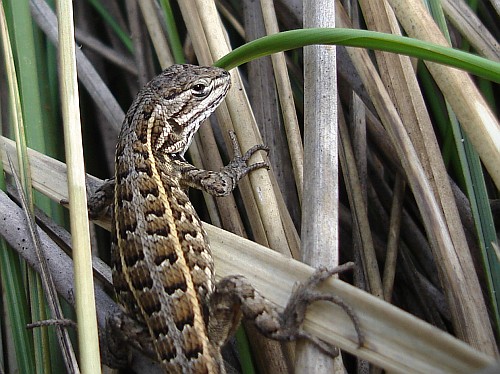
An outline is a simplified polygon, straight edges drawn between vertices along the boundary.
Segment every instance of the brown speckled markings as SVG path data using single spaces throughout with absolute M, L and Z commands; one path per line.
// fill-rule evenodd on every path
M 166 372 L 214 373 L 223 371 L 219 366 L 221 362 L 218 352 L 212 352 L 205 325 L 207 319 L 202 306 L 214 286 L 213 262 L 206 236 L 199 219 L 180 183 L 182 179 L 181 166 L 189 165 L 182 158 L 200 124 L 218 105 L 230 86 L 229 74 L 222 69 L 187 65 L 174 65 L 150 82 L 139 94 L 128 112 L 121 131 L 116 156 L 114 229 L 113 260 L 114 269 L 113 278 L 119 300 L 129 313 L 146 325 L 154 343 L 158 358 L 163 364 Z
M 294 291 L 284 312 L 280 313 L 241 276 L 226 277 L 215 286 L 213 261 L 207 237 L 201 222 L 186 194 L 187 187 L 199 188 L 215 196 L 225 196 L 235 188 L 238 181 L 252 170 L 269 166 L 265 162 L 246 165 L 249 159 L 256 151 L 268 149 L 261 145 L 254 146 L 242 156 L 234 133 L 230 133 L 235 155 L 234 159 L 219 172 L 200 170 L 186 162 L 183 156 L 201 122 L 208 117 L 224 98 L 230 84 L 229 74 L 220 68 L 185 65 L 174 65 L 155 78 L 141 90 L 128 112 L 121 130 L 116 152 L 112 246 L 113 280 L 118 299 L 129 315 L 147 329 L 150 339 L 139 347 L 149 352 L 150 340 L 166 373 L 212 374 L 225 372 L 220 350 L 223 345 L 234 332 L 242 315 L 250 319 L 265 336 L 281 340 L 308 338 L 328 354 L 335 354 L 334 349 L 301 329 L 307 305 L 316 300 L 326 300 L 337 303 L 345 309 L 357 327 L 358 323 L 352 311 L 333 295 L 323 295 L 313 289 L 319 283 L 339 270 L 320 270 L 307 282 Z M 105 186 L 97 196 L 107 196 L 109 188 Z M 357 329 L 360 345 L 363 339 Z

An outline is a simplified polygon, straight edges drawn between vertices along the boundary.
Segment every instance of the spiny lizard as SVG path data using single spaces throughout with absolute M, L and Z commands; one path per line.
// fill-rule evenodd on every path
M 230 74 L 221 68 L 187 65 L 173 65 L 152 80 L 141 90 L 129 109 L 123 124 L 116 149 L 116 167 L 114 180 L 101 188 L 100 193 L 114 194 L 112 234 L 113 281 L 118 300 L 128 314 L 147 332 L 145 340 L 152 345 L 157 358 L 167 373 L 224 373 L 225 369 L 221 354 L 221 348 L 234 332 L 242 316 L 251 320 L 264 335 L 273 339 L 286 340 L 306 337 L 330 354 L 335 354 L 334 348 L 301 330 L 301 325 L 307 305 L 316 300 L 326 298 L 310 290 L 337 270 L 320 270 L 307 282 L 295 290 L 285 311 L 281 313 L 255 290 L 243 276 L 229 276 L 215 284 L 213 260 L 207 236 L 199 218 L 187 195 L 187 188 L 193 187 L 217 196 L 227 195 L 235 188 L 238 181 L 252 170 L 268 167 L 267 163 L 257 163 L 247 166 L 247 161 L 256 151 L 268 149 L 262 145 L 255 145 L 242 156 L 234 133 L 230 133 L 235 155 L 233 161 L 219 172 L 199 170 L 184 159 L 184 155 L 201 123 L 212 113 L 224 98 L 230 86 Z M 339 303 L 350 316 L 357 328 L 357 319 L 347 306 L 332 296 L 328 300 Z

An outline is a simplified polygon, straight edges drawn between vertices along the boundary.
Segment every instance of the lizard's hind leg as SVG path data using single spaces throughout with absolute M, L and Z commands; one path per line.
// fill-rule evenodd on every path
M 245 277 L 237 275 L 226 277 L 219 281 L 210 297 L 209 304 L 210 318 L 209 316 L 208 332 L 211 341 L 221 346 L 231 337 L 238 325 L 242 316 L 252 321 L 260 332 L 267 337 L 276 340 L 287 341 L 305 338 L 309 340 L 326 353 L 334 357 L 339 353 L 336 348 L 304 330 L 302 326 L 307 308 L 311 303 L 321 300 L 333 302 L 338 305 L 346 312 L 353 323 L 357 334 L 359 347 L 363 344 L 363 336 L 359 328 L 360 323 L 354 311 L 340 297 L 315 290 L 318 284 L 335 274 L 349 269 L 354 265 L 350 263 L 331 269 L 319 269 L 305 282 L 295 287 L 284 310 L 280 312 L 277 307 L 259 293 L 249 282 Z

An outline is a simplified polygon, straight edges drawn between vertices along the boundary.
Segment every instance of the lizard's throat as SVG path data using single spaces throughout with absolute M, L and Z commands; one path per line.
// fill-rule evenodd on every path
M 156 152 L 167 153 L 171 154 L 176 153 L 183 156 L 189 147 L 193 139 L 194 135 L 200 126 L 202 119 L 189 123 L 189 125 L 182 128 L 174 123 L 170 123 L 164 127 L 162 132 L 158 138 L 154 149 Z

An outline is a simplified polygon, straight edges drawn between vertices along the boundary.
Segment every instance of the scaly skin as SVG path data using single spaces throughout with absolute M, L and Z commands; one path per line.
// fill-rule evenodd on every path
M 114 182 L 114 210 L 112 228 L 112 251 L 113 281 L 118 300 L 128 314 L 148 333 L 158 360 L 167 373 L 225 373 L 225 367 L 219 350 L 236 329 L 242 315 L 254 321 L 257 328 L 266 336 L 280 340 L 307 338 L 329 354 L 335 355 L 334 348 L 301 330 L 306 307 L 315 300 L 329 300 L 342 306 L 357 326 L 357 320 L 349 308 L 334 297 L 327 297 L 301 286 L 294 292 L 284 313 L 280 313 L 241 276 L 229 276 L 215 284 L 213 260 L 207 236 L 200 220 L 186 193 L 188 187 L 198 188 L 216 196 L 228 195 L 236 186 L 238 181 L 252 170 L 268 166 L 266 162 L 247 165 L 248 160 L 256 151 L 268 149 L 261 145 L 254 146 L 242 156 L 234 133 L 230 133 L 235 154 L 233 161 L 219 172 L 201 170 L 184 161 L 184 155 L 202 121 L 210 115 L 224 98 L 230 86 L 230 74 L 221 68 L 186 65 L 173 65 L 151 81 L 141 90 L 129 109 L 122 127 L 116 151 L 115 179 L 101 189 L 101 195 L 109 195 Z M 338 270 L 319 270 L 307 284 L 313 286 Z

